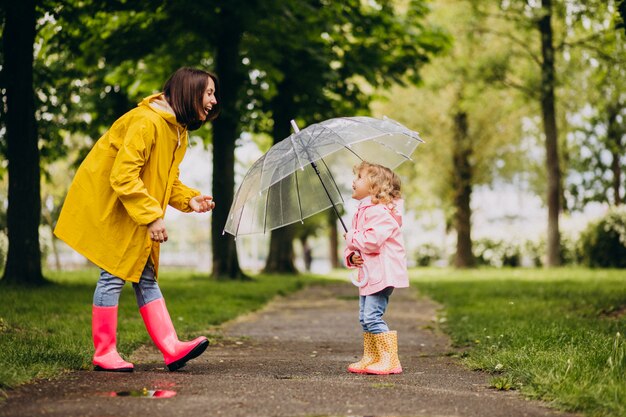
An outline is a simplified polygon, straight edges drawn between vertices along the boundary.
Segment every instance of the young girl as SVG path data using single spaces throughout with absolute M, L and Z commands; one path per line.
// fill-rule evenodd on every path
M 379 165 L 363 162 L 354 169 L 356 177 L 353 183 L 353 192 L 352 197 L 361 201 L 352 221 L 352 228 L 345 235 L 347 246 L 344 253 L 348 268 L 359 267 L 359 275 L 367 274 L 369 278 L 367 284 L 360 288 L 359 319 L 364 332 L 364 354 L 361 360 L 348 366 L 348 371 L 355 373 L 382 374 L 397 374 L 403 372 L 397 353 L 397 333 L 389 329 L 383 318 L 390 296 L 395 288 L 409 287 L 407 263 L 402 234 L 400 229 L 402 225 L 400 183 L 399 177 L 389 169 Z
M 171 371 L 181 368 L 190 360 L 201 354 L 208 347 L 208 340 L 203 336 L 189 342 L 179 342 L 157 282 L 160 244 L 169 240 L 164 218 L 167 205 L 184 212 L 207 212 L 215 208 L 212 198 L 182 184 L 179 178 L 179 165 L 185 153 L 188 141 L 188 131 L 197 129 L 206 122 L 215 119 L 219 113 L 217 98 L 217 80 L 214 75 L 198 69 L 180 68 L 166 82 L 162 92 L 145 98 L 137 107 L 120 117 L 96 143 L 79 168 L 69 190 L 55 230 L 55 235 L 101 268 L 93 299 L 92 316 L 92 332 L 95 351 L 93 362 L 96 371 L 131 372 L 134 365 L 122 359 L 116 350 L 117 313 L 120 293 L 126 281 L 132 282 L 141 315 L 152 339 L 163 355 L 167 368 Z

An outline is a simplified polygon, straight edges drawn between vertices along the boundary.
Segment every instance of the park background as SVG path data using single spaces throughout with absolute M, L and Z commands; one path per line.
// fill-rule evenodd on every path
M 340 242 L 332 212 L 265 235 L 235 240 L 221 232 L 236 188 L 249 165 L 273 144 L 290 135 L 290 118 L 305 126 L 333 117 L 357 115 L 388 116 L 419 132 L 427 142 L 414 153 L 415 162 L 401 166 L 407 210 L 406 236 L 410 265 L 556 266 L 567 263 L 624 267 L 624 262 L 594 259 L 582 235 L 592 222 L 609 216 L 623 219 L 623 212 L 612 213 L 624 200 L 625 127 L 624 92 L 624 35 L 617 1 L 353 1 L 338 3 L 319 1 L 189 2 L 181 0 L 152 3 L 119 0 L 110 2 L 86 1 L 74 2 L 34 1 L 3 8 L 2 101 L 0 139 L 5 157 L 1 165 L 0 252 L 5 282 L 44 282 L 40 267 L 69 268 L 85 262 L 51 235 L 73 173 L 88 150 L 113 121 L 147 95 L 159 90 L 167 75 L 184 64 L 216 71 L 221 80 L 222 118 L 191 135 L 191 146 L 180 173 L 185 182 L 215 196 L 218 205 L 211 218 L 179 215 L 169 209 L 166 219 L 173 237 L 163 248 L 164 265 L 196 267 L 218 278 L 241 278 L 246 271 L 291 272 L 308 268 L 301 255 L 312 253 L 312 271 L 323 272 L 339 266 Z M 620 257 L 619 242 L 607 258 Z M 348 219 L 353 208 L 348 202 L 343 213 Z
M 0 361 L 0 395 L 33 379 L 57 376 L 66 370 L 90 369 L 89 303 L 98 272 L 51 235 L 74 171 L 98 138 L 119 117 L 147 95 L 159 90 L 167 76 L 184 64 L 216 72 L 220 79 L 222 114 L 216 121 L 191 134 L 191 145 L 180 170 L 183 181 L 215 196 L 217 207 L 211 215 L 181 214 L 170 208 L 166 217 L 170 239 L 162 248 L 165 267 L 162 285 L 178 315 L 189 318 L 180 334 L 189 335 L 259 307 L 276 294 L 291 292 L 317 279 L 305 272 L 304 251 L 312 249 L 311 272 L 341 275 L 341 241 L 335 215 L 327 212 L 265 235 L 237 238 L 221 234 L 236 187 L 252 162 L 275 143 L 289 136 L 291 118 L 302 128 L 331 117 L 361 115 L 389 116 L 421 134 L 425 142 L 400 169 L 406 202 L 405 230 L 412 283 L 419 291 L 444 305 L 438 322 L 451 337 L 469 367 L 494 373 L 494 388 L 515 389 L 564 409 L 595 415 L 626 415 L 626 369 L 624 269 L 626 265 L 626 217 L 625 210 L 626 118 L 624 2 L 609 0 L 444 0 L 250 1 L 25 0 L 0 2 L 2 49 L 0 53 L 0 262 Z M 129 320 L 120 349 L 129 352 L 148 341 L 126 291 L 123 308 Z M 343 216 L 349 220 L 355 202 L 347 202 Z M 205 309 L 200 315 L 192 313 L 195 303 Z

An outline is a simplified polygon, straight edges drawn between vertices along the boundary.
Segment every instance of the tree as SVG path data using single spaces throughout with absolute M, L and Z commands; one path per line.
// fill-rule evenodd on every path
M 612 26 L 616 20 L 614 2 L 589 3 L 581 11 L 587 24 L 579 23 L 584 19 L 573 19 L 572 30 L 582 41 L 577 48 L 569 51 L 569 68 L 568 78 L 575 80 L 568 92 L 566 99 L 570 104 L 572 132 L 568 136 L 569 155 L 569 174 L 567 178 L 566 200 L 572 209 L 582 209 L 587 203 L 595 201 L 617 206 L 623 204 L 626 192 L 624 179 L 626 163 L 626 98 L 623 93 L 626 86 L 624 82 L 626 61 L 625 34 Z M 586 88 L 593 84 L 593 88 Z
M 105 6 L 96 1 L 68 2 L 58 9 L 57 18 L 66 20 L 59 37 L 78 57 L 77 61 L 82 71 L 76 76 L 84 87 L 80 94 L 82 116 L 88 113 L 92 122 L 74 128 L 90 135 L 94 141 L 118 117 L 144 96 L 160 89 L 165 78 L 182 64 L 203 67 L 214 64 L 221 82 L 223 114 L 213 125 L 213 181 L 217 204 L 212 220 L 213 275 L 217 277 L 239 278 L 244 277 L 238 265 L 236 249 L 233 239 L 220 234 L 234 193 L 234 145 L 239 132 L 242 110 L 240 105 L 242 86 L 245 82 L 241 67 L 239 41 L 242 35 L 241 19 L 255 10 L 233 1 L 213 4 L 209 8 L 204 4 L 183 0 L 176 0 L 158 5 L 153 9 L 147 10 L 138 2 L 121 1 L 109 1 Z M 204 143 L 209 143 L 208 129 L 204 128 L 192 135 L 202 135 Z M 207 34 L 207 25 L 218 29 Z
M 37 16 L 35 0 L 27 0 L 16 2 L 4 2 L 5 19 L 2 37 L 4 65 L 2 72 L 6 96 L 4 120 L 6 125 L 6 151 L 9 175 L 7 221 L 9 245 L 5 270 L 2 282 L 6 284 L 19 285 L 40 285 L 45 283 L 41 268 L 41 254 L 38 229 L 41 210 L 39 152 L 37 142 L 37 125 L 35 119 L 35 106 L 33 86 L 33 49 L 36 31 L 36 22 Z
M 411 1 L 409 9 L 403 14 L 398 13 L 392 1 L 381 1 L 369 5 L 357 0 L 339 3 L 304 2 L 286 1 L 271 13 L 267 13 L 271 18 L 257 25 L 257 36 L 251 38 L 252 43 L 249 48 L 252 64 L 263 70 L 272 88 L 267 97 L 265 110 L 270 113 L 273 121 L 272 133 L 275 143 L 289 136 L 289 119 L 305 121 L 300 125 L 308 125 L 337 115 L 367 113 L 371 96 L 366 92 L 367 86 L 380 86 L 403 81 L 419 82 L 419 67 L 446 45 L 446 35 L 422 24 L 427 10 L 422 1 Z M 270 250 L 265 272 L 295 272 L 293 261 L 293 245 L 294 231 L 289 227 L 272 231 Z
M 437 22 L 456 22 L 449 29 L 455 40 L 449 53 L 435 59 L 423 69 L 424 82 L 421 87 L 404 89 L 394 88 L 389 93 L 390 101 L 377 103 L 375 112 L 395 118 L 420 133 L 426 142 L 415 151 L 415 164 L 405 163 L 398 170 L 404 174 L 403 193 L 408 200 L 407 206 L 420 210 L 440 210 L 445 218 L 445 231 L 453 230 L 456 234 L 454 265 L 461 268 L 474 266 L 471 199 L 474 188 L 481 185 L 490 185 L 512 179 L 523 170 L 521 154 L 520 110 L 523 106 L 518 96 L 502 89 L 493 82 L 506 62 L 508 46 L 494 31 L 500 28 L 472 6 L 471 2 L 450 1 L 442 3 L 432 18 Z
M 217 278 L 239 279 L 244 277 L 239 266 L 235 242 L 233 236 L 222 234 L 222 229 L 226 223 L 229 209 L 234 198 L 234 162 L 235 142 L 239 135 L 241 114 L 240 105 L 241 92 L 245 83 L 244 73 L 241 63 L 241 41 L 244 30 L 244 22 L 238 11 L 242 7 L 236 2 L 232 3 L 225 2 L 221 11 L 221 21 L 218 27 L 216 62 L 217 73 L 220 74 L 220 86 L 222 91 L 221 102 L 223 110 L 221 116 L 213 122 L 214 131 L 213 150 L 213 184 L 214 192 L 219 198 L 223 207 L 214 210 L 212 220 L 213 276 Z
M 553 4 L 551 0 L 543 0 L 539 2 L 523 2 L 499 3 L 499 13 L 492 12 L 488 8 L 481 8 L 479 2 L 474 1 L 476 8 L 486 16 L 509 23 L 510 27 L 507 31 L 494 31 L 510 44 L 510 59 L 506 66 L 499 71 L 499 80 L 503 86 L 512 87 L 524 92 L 531 101 L 536 101 L 540 108 L 545 155 L 545 200 L 548 210 L 546 266 L 556 266 L 560 265 L 560 240 L 559 219 L 562 208 L 562 156 L 559 150 L 559 143 L 561 139 L 557 126 L 557 101 L 555 91 L 560 81 L 557 76 L 557 54 L 561 51 L 566 34 L 563 30 L 565 23 L 566 6 L 562 3 Z M 563 39 L 555 40 L 555 25 L 561 31 L 558 36 Z
M 551 0 L 541 0 L 541 12 L 537 22 L 541 39 L 542 60 L 541 65 L 541 109 L 545 136 L 546 158 L 546 167 L 548 175 L 547 193 L 548 213 L 547 258 L 547 266 L 560 266 L 560 242 L 559 219 L 561 208 L 561 171 L 559 157 L 555 102 L 555 49 L 553 41 L 553 33 L 552 24 L 553 8 Z

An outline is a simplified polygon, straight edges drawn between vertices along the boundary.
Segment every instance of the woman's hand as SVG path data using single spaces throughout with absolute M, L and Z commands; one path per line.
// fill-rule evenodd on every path
M 212 210 L 215 206 L 215 202 L 214 204 L 212 196 L 203 195 L 198 195 L 189 200 L 189 207 L 194 211 L 198 213 L 203 213 Z
M 148 232 L 150 236 L 152 241 L 158 242 L 162 243 L 167 241 L 168 239 L 165 223 L 163 219 L 159 218 L 148 225 Z

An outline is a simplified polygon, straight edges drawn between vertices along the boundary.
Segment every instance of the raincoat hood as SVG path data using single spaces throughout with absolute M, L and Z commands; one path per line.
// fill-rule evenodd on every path
M 174 111 L 169 104 L 165 98 L 164 93 L 157 93 L 143 99 L 139 104 L 139 106 L 145 106 L 151 109 L 161 116 L 164 120 L 171 124 L 175 125 L 181 128 L 185 127 L 178 122 Z

